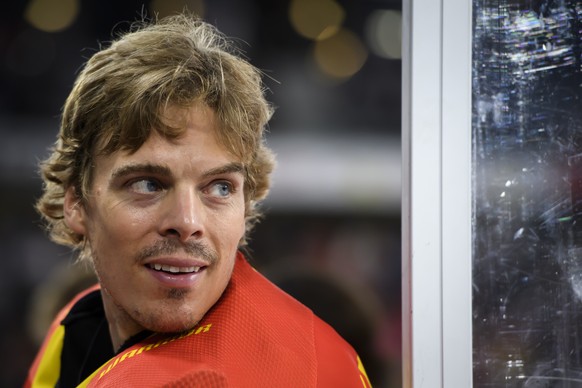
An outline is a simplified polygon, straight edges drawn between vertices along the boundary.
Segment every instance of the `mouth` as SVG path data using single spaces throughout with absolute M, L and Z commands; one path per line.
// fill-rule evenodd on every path
M 147 263 L 144 266 L 156 282 L 166 288 L 181 289 L 191 289 L 204 279 L 207 267 L 206 265 L 191 265 L 195 263 L 185 263 L 181 265 L 177 262 L 171 263 L 157 263 Z
M 156 271 L 163 272 L 175 275 L 186 274 L 190 274 L 197 273 L 205 267 L 195 266 L 181 267 L 162 264 L 156 264 L 147 264 L 146 266 L 151 269 Z

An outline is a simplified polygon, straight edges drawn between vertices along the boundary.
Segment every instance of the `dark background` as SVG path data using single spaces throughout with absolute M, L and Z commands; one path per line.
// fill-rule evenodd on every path
M 278 155 L 279 164 L 270 198 L 265 204 L 266 217 L 251 236 L 251 260 L 258 269 L 316 311 L 350 341 L 363 358 L 374 387 L 400 387 L 400 40 L 398 20 L 401 0 L 291 1 L 256 0 L 170 1 L 22 0 L 5 2 L 0 13 L 0 209 L 0 252 L 2 269 L 0 277 L 0 387 L 20 387 L 39 344 L 37 337 L 75 279 L 80 279 L 69 267 L 73 257 L 68 250 L 49 242 L 32 207 L 42 185 L 37 173 L 37 161 L 44 158 L 57 133 L 60 109 L 83 62 L 116 33 L 127 30 L 130 22 L 156 11 L 162 16 L 186 5 L 231 37 L 235 37 L 251 62 L 265 72 L 269 99 L 278 108 L 270 125 L 269 142 Z M 291 10 L 302 10 L 304 16 L 315 16 L 317 6 L 326 7 L 315 20 L 324 22 L 334 9 L 343 11 L 338 33 L 319 42 L 301 35 L 292 23 Z M 315 59 L 332 43 L 340 49 L 330 61 L 332 68 L 360 61 L 341 76 L 331 76 Z M 373 39 L 373 28 L 388 47 L 383 53 Z

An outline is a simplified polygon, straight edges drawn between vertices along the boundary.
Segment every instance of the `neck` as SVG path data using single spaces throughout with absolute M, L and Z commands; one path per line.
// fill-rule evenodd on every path
M 145 329 L 139 325 L 123 310 L 114 304 L 106 289 L 101 290 L 105 314 L 109 326 L 109 330 L 114 350 L 116 353 L 126 341 L 133 336 Z

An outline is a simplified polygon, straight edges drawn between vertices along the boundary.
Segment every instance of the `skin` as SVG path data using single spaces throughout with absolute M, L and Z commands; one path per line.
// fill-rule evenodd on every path
M 245 229 L 243 184 L 244 180 L 241 164 L 218 143 L 215 136 L 217 124 L 214 112 L 206 106 L 196 104 L 187 110 L 168 109 L 165 116 L 170 123 L 185 126 L 185 133 L 176 140 L 166 140 L 155 133 L 133 154 L 123 151 L 95 158 L 95 169 L 89 197 L 83 201 L 76 199 L 73 188 L 68 189 L 65 198 L 65 221 L 72 230 L 85 236 L 93 255 L 94 266 L 102 288 L 103 301 L 114 347 L 118 349 L 128 338 L 145 329 L 157 332 L 180 332 L 191 328 L 197 324 L 223 293 L 231 277 L 238 245 Z M 170 273 L 167 266 L 165 272 L 154 269 L 155 264 L 176 267 L 189 273 Z M 202 267 L 196 274 L 191 272 L 194 267 Z

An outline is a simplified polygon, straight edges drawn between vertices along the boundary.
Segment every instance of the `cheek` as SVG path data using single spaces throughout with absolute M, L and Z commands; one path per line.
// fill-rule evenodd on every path
M 241 239 L 244 234 L 246 229 L 246 212 L 243 204 L 237 218 L 238 220 L 239 218 L 238 227 L 238 234 Z
M 155 224 L 157 219 L 159 219 L 155 212 L 151 211 L 146 211 L 142 209 L 127 209 L 123 215 L 124 223 L 124 227 L 129 229 L 127 231 L 141 231 L 150 228 Z
M 220 224 L 215 224 L 217 227 L 218 236 L 222 236 L 223 245 L 227 245 L 230 247 L 238 247 L 240 241 L 245 233 L 246 227 L 244 207 L 232 208 L 228 217 L 222 217 Z M 229 238 L 223 238 L 227 236 Z
M 106 206 L 102 207 L 100 212 L 94 212 L 92 215 L 91 229 L 89 233 L 90 238 L 97 249 L 107 248 L 117 250 L 120 246 L 131 244 L 132 240 L 144 234 L 151 224 L 154 217 L 149 213 L 129 208 L 120 203 L 114 206 Z

